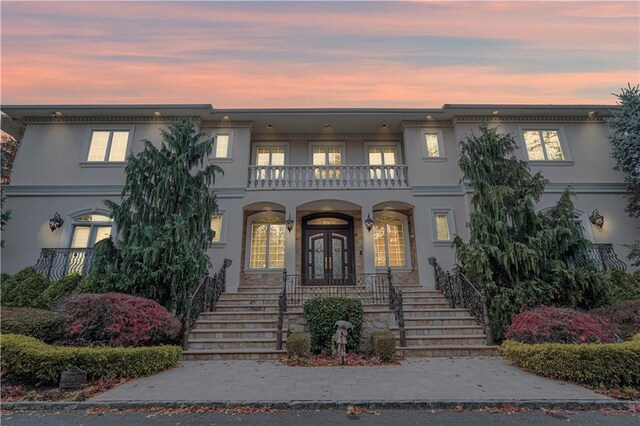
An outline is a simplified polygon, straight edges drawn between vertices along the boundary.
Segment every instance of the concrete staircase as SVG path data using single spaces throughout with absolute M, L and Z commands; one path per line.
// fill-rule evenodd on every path
M 285 351 L 276 351 L 276 342 L 278 307 L 278 297 L 282 286 L 241 286 L 236 293 L 223 293 L 215 306 L 215 312 L 202 312 L 188 338 L 188 348 L 183 354 L 184 360 L 259 360 L 278 359 Z M 417 285 L 396 285 L 403 293 L 407 347 L 398 347 L 398 353 L 406 357 L 445 356 L 490 356 L 499 354 L 497 346 L 487 346 L 483 330 L 466 309 L 452 309 L 442 293 L 438 291 L 426 290 Z M 386 309 L 378 306 L 365 306 L 365 310 L 370 309 L 377 310 Z M 300 313 L 301 307 L 291 308 L 290 312 Z M 398 337 L 398 327 L 391 327 L 392 332 Z M 289 327 L 285 315 L 284 331 Z

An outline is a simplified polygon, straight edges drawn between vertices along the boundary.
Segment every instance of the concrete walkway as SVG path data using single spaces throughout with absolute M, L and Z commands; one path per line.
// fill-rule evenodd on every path
M 175 368 L 159 374 L 129 382 L 95 397 L 91 401 L 329 401 L 337 402 L 368 401 L 463 400 L 467 401 L 506 400 L 611 400 L 606 397 L 579 386 L 536 376 L 525 372 L 498 357 L 481 358 L 451 358 L 407 359 L 397 366 L 371 367 L 290 367 L 274 361 L 196 361 L 182 362 Z

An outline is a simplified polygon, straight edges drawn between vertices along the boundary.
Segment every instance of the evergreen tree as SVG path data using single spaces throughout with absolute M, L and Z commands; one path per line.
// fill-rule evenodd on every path
M 6 196 L 4 192 L 3 188 L 0 188 L 0 230 L 4 233 L 5 226 L 11 218 L 12 210 L 8 210 L 5 208 Z M 0 152 L 0 165 L 3 171 L 5 168 L 6 158 L 4 154 Z M 4 248 L 4 239 L 0 239 L 0 247 Z
M 534 208 L 548 182 L 540 172 L 532 175 L 526 163 L 515 158 L 516 144 L 511 135 L 499 133 L 485 123 L 480 128 L 480 136 L 472 135 L 462 142 L 459 166 L 463 173 L 463 179 L 474 191 L 472 198 L 473 211 L 470 216 L 470 239 L 467 244 L 457 236 L 454 241 L 456 255 L 466 276 L 482 288 L 487 296 L 494 335 L 500 337 L 516 313 L 524 306 L 551 305 L 566 305 L 574 307 L 590 307 L 598 301 L 606 302 L 606 276 L 593 268 L 573 268 L 570 260 L 583 258 L 590 243 L 581 236 L 579 225 L 575 221 L 570 189 L 565 190 L 555 208 L 538 214 Z
M 611 155 L 616 161 L 615 169 L 621 171 L 624 177 L 627 188 L 627 198 L 628 202 L 626 210 L 632 218 L 640 218 L 640 86 L 632 87 L 629 83 L 628 88 L 622 88 L 620 94 L 615 95 L 618 99 L 619 108 L 612 111 L 612 116 L 607 122 L 612 135 L 611 140 L 612 148 Z M 630 260 L 635 260 L 632 264 L 640 267 L 640 240 L 636 240 L 631 247 Z
M 106 199 L 105 203 L 111 210 L 116 228 L 121 238 L 117 254 L 107 247 L 104 251 L 112 258 L 119 260 L 120 286 L 126 292 L 154 299 L 176 314 L 182 314 L 186 307 L 188 296 L 205 274 L 210 262 L 205 252 L 213 236 L 213 232 L 210 228 L 210 220 L 217 210 L 216 197 L 208 188 L 215 183 L 215 175 L 223 171 L 217 166 L 205 163 L 213 148 L 212 140 L 201 140 L 205 135 L 196 131 L 195 124 L 189 119 L 169 127 L 168 131 L 162 130 L 162 142 L 160 148 L 156 148 L 150 141 L 144 139 L 144 150 L 138 154 L 130 156 L 125 170 L 126 180 L 120 205 Z

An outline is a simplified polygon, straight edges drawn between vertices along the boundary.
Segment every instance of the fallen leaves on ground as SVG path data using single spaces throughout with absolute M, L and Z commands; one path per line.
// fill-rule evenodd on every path
M 116 412 L 120 413 L 124 412 L 129 413 L 149 413 L 155 415 L 169 416 L 179 414 L 192 414 L 215 413 L 221 413 L 231 415 L 243 415 L 263 413 L 274 413 L 280 410 L 267 406 L 237 406 L 233 407 L 211 406 L 185 406 L 183 407 L 141 407 L 128 409 L 100 408 L 93 408 L 86 410 L 86 414 L 91 415 L 99 415 Z
M 65 391 L 55 387 L 47 386 L 37 386 L 7 382 L 3 383 L 0 395 L 0 401 L 5 402 L 32 401 L 53 401 L 73 402 L 84 401 L 96 395 L 104 392 L 118 385 L 127 381 L 127 379 L 107 378 L 103 378 L 88 384 L 84 387 L 78 390 L 72 391 Z
M 530 412 L 531 408 L 514 406 L 505 405 L 500 407 L 496 406 L 486 406 L 481 409 L 480 412 L 487 413 L 505 413 L 509 414 L 526 413 Z
M 303 358 L 295 356 L 289 358 L 288 356 L 284 356 L 279 360 L 286 365 L 292 367 L 330 367 L 339 366 L 376 366 L 399 365 L 403 358 L 396 355 L 392 360 L 387 362 L 383 361 L 378 357 L 364 354 L 348 353 L 345 358 L 345 363 L 342 365 L 341 360 L 336 357 L 324 355 L 315 355 L 308 358 Z

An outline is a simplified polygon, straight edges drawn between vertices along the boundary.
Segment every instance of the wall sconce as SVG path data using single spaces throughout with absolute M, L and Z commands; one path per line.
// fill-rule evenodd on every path
M 52 232 L 59 228 L 64 224 L 64 220 L 61 217 L 57 211 L 54 216 L 50 219 L 49 220 L 49 226 Z
M 292 219 L 290 213 L 289 216 L 287 220 L 285 222 L 286 228 L 290 233 L 294 226 L 294 220 Z
M 370 232 L 373 227 L 374 221 L 371 219 L 369 213 L 365 221 L 365 225 L 368 231 Z
M 590 222 L 595 225 L 601 228 L 602 228 L 604 221 L 604 216 L 600 214 L 598 210 L 596 208 L 591 214 L 589 217 Z

